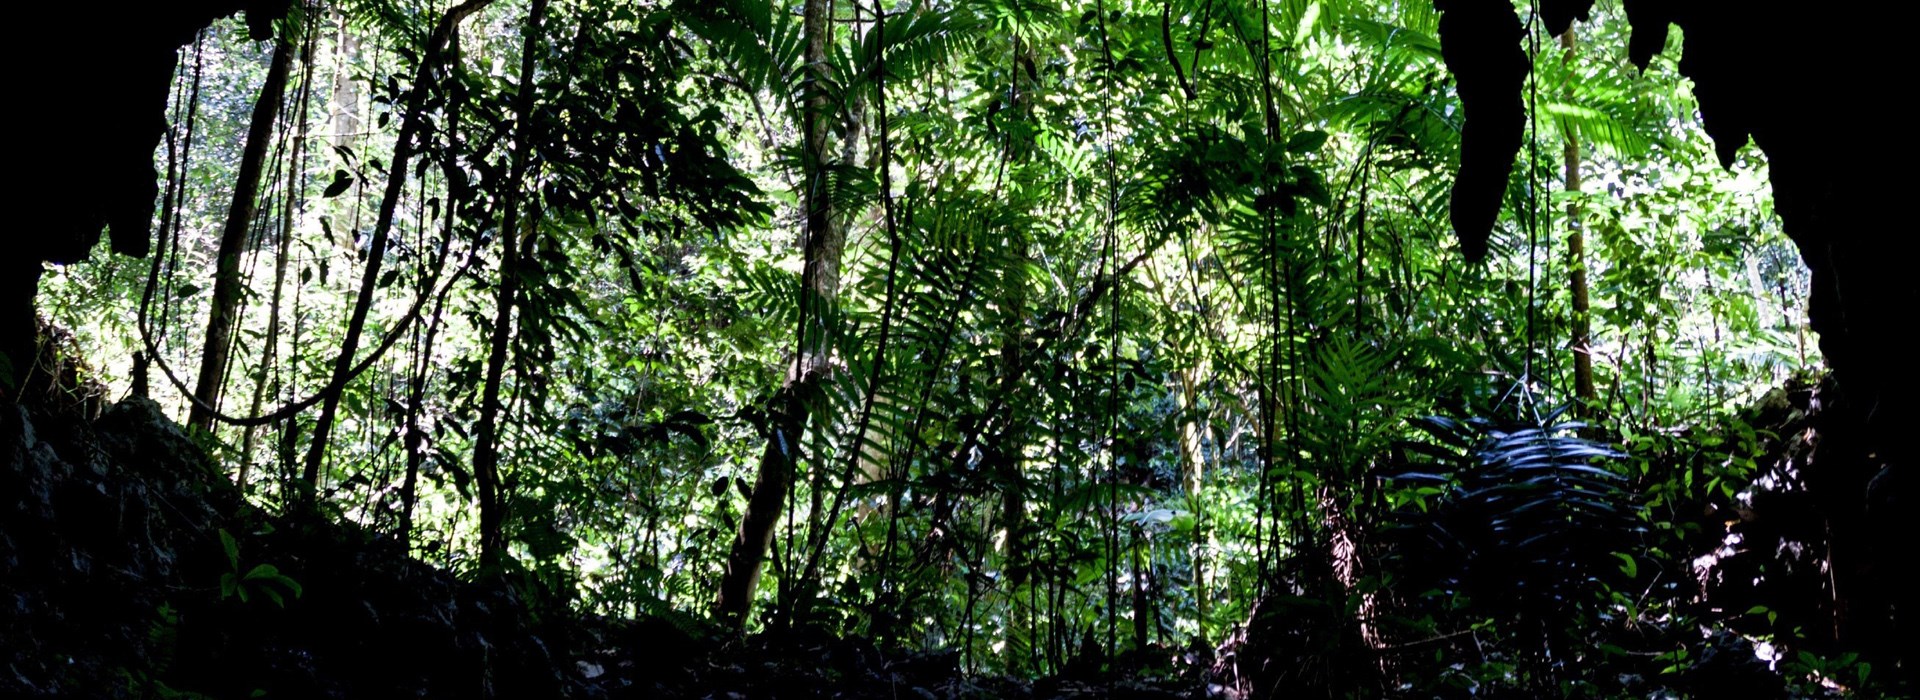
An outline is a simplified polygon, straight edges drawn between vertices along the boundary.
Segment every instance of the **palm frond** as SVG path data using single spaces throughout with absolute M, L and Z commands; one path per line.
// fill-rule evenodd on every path
M 1462 421 L 1435 416 L 1412 420 L 1431 440 L 1404 444 L 1403 451 L 1426 458 L 1409 463 L 1393 480 L 1403 486 L 1438 496 L 1418 513 L 1404 508 L 1392 532 L 1398 544 L 1394 558 L 1413 584 L 1461 593 L 1497 612 L 1537 614 L 1559 607 L 1588 604 L 1619 564 L 1615 552 L 1629 548 L 1640 527 L 1633 499 L 1610 464 L 1626 456 L 1618 448 L 1573 434 L 1584 425 L 1560 421 L 1559 411 L 1540 420 L 1502 422 L 1478 417 Z
M 1563 137 L 1576 138 L 1583 143 L 1604 147 L 1617 156 L 1625 158 L 1635 158 L 1645 155 L 1652 147 L 1654 139 L 1636 130 L 1620 118 L 1601 107 L 1559 101 L 1542 104 L 1541 111 L 1551 118 Z
M 724 0 L 713 2 L 701 1 L 676 3 L 675 12 L 683 27 L 708 43 L 720 59 L 749 90 L 765 90 L 782 98 L 784 102 L 792 105 L 794 96 L 799 94 L 800 58 L 804 45 L 799 27 L 787 13 L 776 12 L 768 0 Z
M 877 31 L 868 31 L 850 65 L 862 76 L 870 75 L 878 66 L 878 59 L 884 55 L 887 77 L 890 81 L 906 80 L 939 66 L 961 49 L 979 23 L 971 17 L 951 12 L 935 11 L 919 13 L 902 19 L 888 19 L 883 36 Z

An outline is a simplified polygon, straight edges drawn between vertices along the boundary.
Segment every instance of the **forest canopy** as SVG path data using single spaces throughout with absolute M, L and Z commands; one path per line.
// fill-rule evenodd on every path
M 134 394 L 157 401 L 261 512 L 349 523 L 463 579 L 504 576 L 574 614 L 659 619 L 725 636 L 809 628 L 915 650 L 952 650 L 962 672 L 1035 678 L 1238 644 L 1246 684 L 1364 697 L 1478 688 L 1591 697 L 1702 693 L 1702 649 L 1754 654 L 1795 694 L 1888 690 L 1895 657 L 1836 630 L 1837 584 L 1813 581 L 1812 596 L 1715 590 L 1742 545 L 1738 532 L 1801 452 L 1782 430 L 1816 413 L 1823 359 L 1808 317 L 1811 276 L 1775 213 L 1768 160 L 1752 145 L 1715 153 L 1676 49 L 1630 61 L 1627 18 L 1610 2 L 1558 37 L 1519 4 L 1517 159 L 1492 185 L 1485 242 L 1456 235 L 1455 181 L 1491 172 L 1461 147 L 1480 112 L 1433 3 L 1344 0 L 790 0 L 297 0 L 278 18 L 219 18 L 179 47 L 168 79 L 147 257 L 107 255 L 45 269 L 35 309 L 82 361 L 65 385 L 99 407 Z M 300 606 L 301 573 L 232 588 Z M 252 545 L 226 540 L 234 575 Z M 5 391 L 27 403 L 29 367 Z

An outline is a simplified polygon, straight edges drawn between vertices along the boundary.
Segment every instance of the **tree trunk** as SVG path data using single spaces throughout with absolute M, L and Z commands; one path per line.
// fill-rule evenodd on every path
M 802 570 L 810 578 L 817 561 L 810 556 L 823 546 L 838 512 L 840 497 L 830 509 L 825 502 L 831 476 L 827 460 L 822 460 L 811 469 L 810 500 L 807 527 L 808 536 Z M 858 90 L 848 96 L 844 111 L 839 115 L 843 129 L 840 146 L 840 163 L 858 163 L 867 116 L 867 100 Z M 831 284 L 837 293 L 837 273 L 843 253 L 847 233 L 862 214 L 872 209 L 868 207 L 833 211 L 830 220 L 831 231 L 828 237 L 828 244 L 822 251 L 824 256 L 823 267 L 831 269 L 836 278 Z M 864 425 L 857 427 L 851 447 L 850 468 L 871 467 L 872 471 L 848 472 L 849 486 L 858 478 L 862 483 L 879 478 L 873 475 L 882 469 L 878 454 L 873 460 L 866 459 L 864 445 L 859 442 L 865 429 Z M 825 442 L 833 428 L 824 416 L 811 416 L 814 429 L 811 439 L 816 445 L 815 454 L 826 455 Z M 863 36 L 859 16 L 859 3 L 852 3 L 854 17 L 847 50 L 858 54 Z M 870 160 L 877 161 L 881 154 L 878 148 L 869 149 Z M 876 371 L 884 362 L 884 357 L 876 353 Z
M 716 602 L 716 612 L 723 621 L 737 630 L 744 629 L 763 565 L 777 525 L 784 498 L 792 486 L 808 402 L 824 365 L 824 333 L 810 332 L 809 324 L 819 324 L 820 313 L 837 296 L 839 256 L 844 246 L 844 231 L 836 231 L 823 162 L 828 153 L 829 102 L 824 85 L 827 78 L 827 44 L 832 32 L 830 0 L 806 0 L 803 27 L 806 41 L 804 63 L 812 73 L 803 85 L 805 97 L 802 117 L 805 224 L 803 239 L 804 268 L 795 364 L 783 386 L 776 394 L 768 427 L 768 440 L 749 501 L 732 544 Z
M 1132 619 L 1133 647 L 1136 651 L 1144 651 L 1148 649 L 1150 629 L 1150 621 L 1153 616 L 1149 592 L 1150 564 L 1143 565 L 1142 560 L 1149 557 L 1150 546 L 1143 544 L 1143 534 L 1136 530 L 1130 537 L 1131 580 L 1133 599 Z
M 1206 505 L 1203 500 L 1201 490 L 1205 480 L 1206 462 L 1203 439 L 1208 429 L 1207 415 L 1198 408 L 1196 385 L 1200 382 L 1210 363 L 1204 356 L 1197 366 L 1180 373 L 1179 399 L 1182 416 L 1179 439 L 1187 497 L 1196 518 L 1192 533 L 1191 548 L 1192 574 L 1192 593 L 1196 606 L 1196 627 L 1201 640 L 1206 640 L 1209 590 L 1205 583 L 1206 545 L 1205 539 Z
M 424 320 L 424 338 L 421 330 L 416 330 L 415 354 L 409 358 L 408 400 L 403 420 L 403 430 L 406 467 L 401 490 L 402 504 L 398 535 L 401 542 L 410 548 L 417 500 L 417 483 L 425 460 L 423 427 L 421 421 L 437 335 L 441 327 L 447 296 L 443 293 L 434 300 L 434 309 Z M 434 264 L 437 270 L 444 264 L 454 237 L 454 223 L 458 207 L 451 204 L 445 208 L 438 256 Z M 449 120 L 449 140 L 458 142 L 458 121 Z M 456 100 L 449 111 L 457 114 L 463 105 Z M 450 161 L 444 166 L 450 169 L 458 166 Z M 423 283 L 422 288 L 431 288 L 434 283 Z M 426 277 L 424 266 L 420 275 Z M 431 278 L 437 281 L 438 272 Z
M 744 629 L 761 570 L 774 535 L 786 493 L 791 488 L 795 470 L 797 443 L 803 424 L 798 418 L 802 403 L 797 396 L 805 383 L 790 383 L 777 393 L 774 403 L 776 415 L 769 428 L 770 434 L 740 526 L 730 550 L 716 605 L 719 615 L 724 622 L 737 630 Z
M 1582 189 L 1581 163 L 1582 159 L 1581 146 L 1575 134 L 1568 132 L 1564 148 L 1564 188 L 1567 193 L 1577 195 L 1566 204 L 1568 240 L 1568 263 L 1573 321 L 1572 347 L 1575 377 L 1575 415 L 1583 418 L 1591 416 L 1596 395 L 1591 359 L 1590 298 L 1584 256 L 1584 234 L 1583 209 L 1577 198 Z M 1562 35 L 1563 63 L 1571 63 L 1575 54 L 1574 31 L 1570 28 Z
M 336 5 L 335 12 L 337 35 L 334 54 L 335 62 L 329 109 L 333 143 L 334 147 L 347 147 L 360 126 L 360 96 L 357 82 L 353 78 L 349 64 L 359 53 L 359 42 L 344 14 Z
M 213 417 L 222 396 L 242 288 L 240 262 L 257 208 L 260 181 L 284 96 L 294 46 L 287 36 L 276 39 L 269 70 L 253 110 L 231 202 L 224 225 L 218 252 L 214 290 L 194 396 L 188 422 L 190 429 L 204 432 L 212 429 Z
M 535 91 L 534 74 L 542 20 L 549 0 L 533 0 L 526 20 L 518 90 L 515 103 L 516 132 L 509 175 L 502 186 L 501 203 L 501 277 L 497 288 L 496 309 L 490 340 L 487 370 L 474 450 L 474 477 L 479 490 L 480 542 L 483 566 L 501 563 L 505 546 L 503 527 L 506 505 L 498 473 L 498 435 L 502 383 L 512 335 L 512 314 L 520 287 L 520 208 L 522 184 L 528 172 L 532 140 L 528 135 Z
M 284 197 L 283 211 L 276 248 L 273 287 L 269 302 L 269 317 L 263 354 L 260 363 L 262 374 L 256 382 L 249 415 L 260 415 L 268 391 L 266 372 L 277 362 L 282 326 L 282 307 L 295 222 L 299 213 L 299 199 L 296 195 L 304 186 L 303 168 L 310 101 L 315 66 L 312 58 L 317 31 L 308 26 L 302 51 L 303 66 L 302 87 L 296 98 L 298 106 L 294 118 L 291 154 L 288 160 L 289 176 L 288 196 Z M 244 430 L 240 469 L 236 480 L 243 493 L 247 491 L 250 472 L 260 426 L 249 425 Z M 280 384 L 276 380 L 273 391 L 278 393 Z
M 396 141 L 359 291 L 328 384 L 343 382 L 352 371 L 354 357 L 363 333 L 400 199 L 407 181 L 407 164 L 420 146 L 413 141 L 423 138 L 425 105 L 447 46 L 460 22 L 490 4 L 493 0 L 469 0 L 448 10 L 430 36 L 403 113 L 400 133 Z M 345 386 L 327 394 L 315 423 L 312 440 L 303 465 L 300 504 L 304 508 L 313 504 L 321 464 Z

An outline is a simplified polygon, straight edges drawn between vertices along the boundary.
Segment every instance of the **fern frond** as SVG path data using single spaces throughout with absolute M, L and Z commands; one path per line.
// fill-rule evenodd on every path
M 1583 425 L 1559 421 L 1557 412 L 1539 421 L 1501 422 L 1480 418 L 1460 421 L 1434 416 L 1412 421 L 1433 440 L 1402 445 L 1405 450 L 1432 460 L 1409 464 L 1394 480 L 1404 485 L 1440 490 L 1439 498 L 1424 516 L 1402 511 L 1403 524 L 1394 528 L 1400 542 L 1396 556 L 1409 573 L 1433 579 L 1417 583 L 1461 592 L 1504 610 L 1533 613 L 1591 602 L 1599 583 L 1618 567 L 1614 552 L 1629 546 L 1639 529 L 1637 512 L 1623 478 L 1608 466 L 1626 455 L 1612 446 L 1573 435 Z

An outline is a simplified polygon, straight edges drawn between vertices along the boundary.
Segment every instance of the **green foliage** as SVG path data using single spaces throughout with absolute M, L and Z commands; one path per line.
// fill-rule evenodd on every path
M 228 564 L 228 570 L 220 576 L 221 599 L 236 598 L 242 603 L 246 603 L 256 596 L 263 596 L 272 601 L 279 607 L 286 607 L 286 593 L 297 599 L 303 595 L 304 589 L 297 581 L 281 573 L 276 565 L 268 563 L 257 563 L 242 572 L 237 540 L 223 527 L 218 533 Z
M 1633 541 L 1640 521 L 1622 475 L 1609 465 L 1626 456 L 1616 448 L 1570 434 L 1586 426 L 1557 420 L 1565 408 L 1535 420 L 1501 421 L 1478 417 L 1463 422 L 1436 416 L 1413 420 L 1433 441 L 1406 443 L 1406 449 L 1430 460 L 1396 476 L 1396 480 L 1415 488 L 1413 498 L 1422 514 L 1402 551 L 1409 559 L 1401 576 L 1421 581 L 1415 587 L 1437 587 L 1466 595 L 1493 611 L 1535 616 L 1595 603 L 1616 572 L 1633 578 L 1638 568 L 1631 555 L 1616 548 Z M 1419 490 L 1424 486 L 1437 487 L 1437 492 Z
M 1089 638 L 1115 649 L 1221 640 L 1275 590 L 1328 620 L 1365 619 L 1370 629 L 1484 635 L 1497 653 L 1426 681 L 1473 689 L 1530 677 L 1537 629 L 1509 629 L 1506 612 L 1539 624 L 1567 610 L 1631 621 L 1677 614 L 1678 587 L 1628 596 L 1630 587 L 1670 583 L 1709 534 L 1681 512 L 1755 479 L 1757 436 L 1702 427 L 1818 358 L 1804 330 L 1806 275 L 1772 217 L 1761 164 L 1727 175 L 1714 166 L 1672 65 L 1627 71 L 1617 17 L 1584 26 L 1575 56 L 1546 44 L 1535 63 L 1534 124 L 1485 268 L 1465 267 L 1445 221 L 1462 126 L 1430 3 L 1198 0 L 1071 5 L 1033 0 L 836 3 L 823 65 L 807 66 L 803 2 L 562 0 L 551 6 L 534 63 L 530 120 L 514 123 L 525 3 L 496 2 L 464 25 L 447 64 L 412 86 L 434 13 L 404 2 L 345 2 L 334 19 L 298 14 L 317 34 L 308 83 L 284 109 L 284 132 L 266 196 L 228 395 L 262 413 L 321 391 L 366 258 L 367 212 L 396 196 L 399 223 L 376 288 L 363 372 L 342 388 L 342 416 L 317 484 L 325 509 L 403 539 L 416 555 L 459 570 L 476 569 L 473 452 L 505 242 L 519 251 L 500 444 L 509 552 L 530 580 L 593 612 L 661 617 L 690 634 L 703 628 L 789 388 L 803 386 L 792 489 L 783 495 L 752 628 L 809 623 L 910 645 L 958 649 L 969 670 L 1058 672 Z M 107 260 L 51 274 L 41 307 L 107 358 L 146 346 L 129 320 L 144 313 L 161 359 L 179 366 L 207 309 L 206 231 L 224 214 L 237 135 L 264 58 L 227 29 L 213 34 L 176 86 L 168 252 L 154 268 Z M 1408 416 L 1483 412 L 1497 386 L 1520 380 L 1557 402 L 1573 387 L 1567 211 L 1584 232 L 1596 382 L 1589 429 L 1554 416 L 1465 420 Z M 256 500 L 290 506 L 314 418 L 301 412 L 256 428 L 222 428 L 218 437 Z M 822 201 L 843 240 L 831 295 L 803 286 L 806 204 Z M 224 531 L 223 598 L 298 598 L 300 587 L 271 564 L 246 562 Z M 374 192 L 394 154 L 394 110 L 423 94 L 427 124 L 401 190 Z M 501 231 L 515 138 L 532 153 L 516 231 Z M 828 126 L 826 163 L 803 162 L 806 109 Z M 1584 151 L 1585 191 L 1564 192 L 1564 145 Z M 1570 433 L 1618 433 L 1633 454 Z

